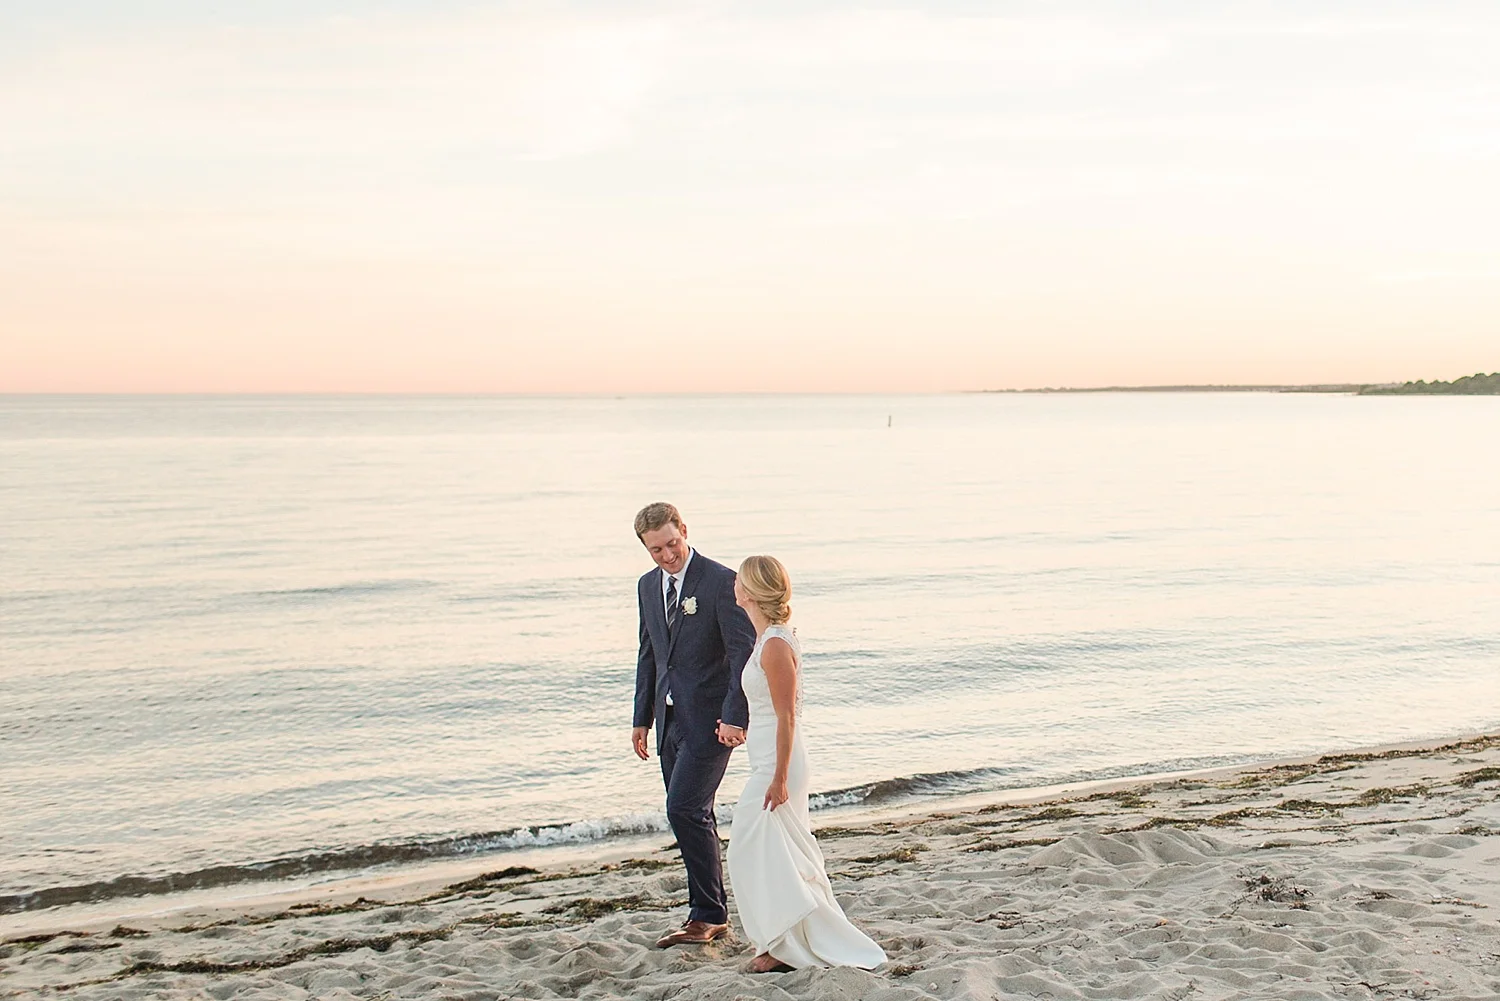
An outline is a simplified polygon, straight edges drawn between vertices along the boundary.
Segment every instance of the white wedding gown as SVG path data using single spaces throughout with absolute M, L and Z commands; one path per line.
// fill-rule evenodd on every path
M 820 849 L 811 831 L 808 805 L 809 766 L 799 727 L 796 731 L 788 775 L 789 800 L 772 811 L 764 808 L 764 796 L 776 769 L 777 720 L 760 655 L 766 640 L 776 636 L 791 645 L 799 665 L 798 700 L 800 710 L 800 646 L 791 628 L 774 624 L 758 640 L 743 671 L 743 687 L 750 709 L 746 745 L 752 770 L 735 809 L 728 851 L 729 876 L 741 923 L 757 950 L 793 967 L 836 966 L 875 967 L 887 959 L 881 948 L 848 920 L 834 896 Z

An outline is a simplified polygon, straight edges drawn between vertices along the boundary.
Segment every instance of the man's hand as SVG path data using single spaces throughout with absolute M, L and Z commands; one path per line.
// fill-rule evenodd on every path
M 631 741 L 635 754 L 642 760 L 648 760 L 649 756 L 647 741 L 648 727 L 634 727 L 631 732 Z
M 724 723 L 720 720 L 717 727 L 717 737 L 720 743 L 731 748 L 742 745 L 746 738 L 746 731 L 742 728 Z

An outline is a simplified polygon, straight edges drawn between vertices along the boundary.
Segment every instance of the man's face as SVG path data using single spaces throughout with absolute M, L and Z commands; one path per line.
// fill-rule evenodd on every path
M 641 541 L 656 564 L 668 574 L 675 574 L 681 571 L 686 562 L 689 552 L 686 527 L 679 528 L 674 524 L 669 522 L 661 528 L 644 533 L 641 537 Z

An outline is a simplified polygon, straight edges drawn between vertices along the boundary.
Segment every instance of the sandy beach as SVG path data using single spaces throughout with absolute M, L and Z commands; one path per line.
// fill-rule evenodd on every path
M 848 913 L 886 949 L 891 961 L 875 971 L 814 969 L 758 976 L 742 972 L 752 950 L 740 939 L 696 949 L 655 950 L 652 940 L 680 919 L 686 890 L 675 852 L 663 845 L 630 858 L 542 869 L 512 865 L 440 885 L 396 878 L 349 900 L 317 893 L 257 908 L 189 907 L 116 922 L 96 909 L 85 922 L 61 913 L 10 916 L 0 953 L 0 997 L 327 999 L 761 998 L 983 998 L 1500 998 L 1500 736 L 1483 736 L 1426 748 L 1398 748 L 1069 792 L 1020 802 L 971 803 L 939 813 L 869 817 L 818 832 L 837 891 Z

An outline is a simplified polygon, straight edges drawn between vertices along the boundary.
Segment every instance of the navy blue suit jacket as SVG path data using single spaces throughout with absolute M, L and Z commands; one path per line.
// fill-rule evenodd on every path
M 690 747 L 700 752 L 728 752 L 716 739 L 717 721 L 747 729 L 748 707 L 741 686 L 742 672 L 755 643 L 754 627 L 733 597 L 735 572 L 695 551 L 681 583 L 680 608 L 675 629 L 668 630 L 663 598 L 661 571 L 656 567 L 638 580 L 640 643 L 632 726 L 649 727 L 664 720 L 669 681 L 673 701 L 674 725 L 680 727 Z M 696 599 L 695 613 L 687 614 L 688 599 Z M 663 727 L 657 726 L 657 745 L 660 750 Z

